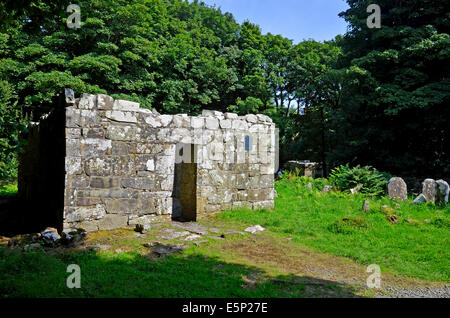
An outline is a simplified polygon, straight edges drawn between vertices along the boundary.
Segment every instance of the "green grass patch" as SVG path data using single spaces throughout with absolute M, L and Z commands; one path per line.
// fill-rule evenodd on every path
M 450 282 L 450 257 L 449 246 L 450 230 L 449 225 L 450 206 L 437 207 L 432 204 L 415 205 L 409 200 L 405 202 L 392 201 L 388 197 L 370 198 L 360 194 L 353 195 L 337 192 L 327 194 L 321 193 L 315 185 L 310 189 L 300 177 L 277 181 L 276 188 L 279 196 L 276 200 L 276 211 L 261 211 L 235 210 L 219 215 L 222 219 L 243 222 L 250 225 L 259 224 L 282 236 L 291 237 L 293 241 L 318 251 L 350 258 L 361 264 L 378 264 L 384 270 L 426 280 Z M 400 221 L 396 224 L 390 223 L 382 211 L 383 205 L 388 205 Z M 369 200 L 371 209 L 369 213 L 362 212 L 363 200 Z
M 51 255 L 41 251 L 23 252 L 0 248 L 0 297 L 6 298 L 15 297 L 124 297 L 185 298 L 208 297 L 216 298 L 293 297 L 305 297 L 305 285 L 300 283 L 292 286 L 289 275 L 276 277 L 277 283 L 267 279 L 257 284 L 248 284 L 247 278 L 260 271 L 250 266 L 228 263 L 213 256 L 206 256 L 191 248 L 183 253 L 153 261 L 135 252 L 130 252 L 118 254 L 113 252 L 81 252 Z M 70 274 L 66 272 L 69 264 L 78 264 L 81 269 L 81 289 L 69 289 L 66 285 L 66 281 Z M 328 288 L 342 288 L 338 285 L 331 283 Z M 286 283 L 279 283 L 280 279 Z
M 0 196 L 9 196 L 17 194 L 18 192 L 17 184 L 9 184 L 1 185 L 0 183 Z

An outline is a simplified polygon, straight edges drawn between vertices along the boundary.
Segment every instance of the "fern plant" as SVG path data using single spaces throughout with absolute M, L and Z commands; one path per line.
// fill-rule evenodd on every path
M 372 196 L 378 196 L 384 194 L 390 176 L 388 174 L 380 172 L 376 169 L 370 166 L 361 167 L 360 165 L 352 168 L 347 164 L 333 169 L 330 175 L 329 181 L 335 186 L 343 191 L 348 191 L 353 188 L 360 186 L 360 192 Z

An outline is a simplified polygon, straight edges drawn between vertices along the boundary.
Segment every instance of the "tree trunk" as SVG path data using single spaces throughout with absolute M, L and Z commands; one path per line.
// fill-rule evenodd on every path
M 325 131 L 326 127 L 325 123 L 324 106 L 322 106 L 320 111 L 321 121 L 322 130 L 321 133 L 321 141 L 322 145 L 321 150 L 321 155 L 322 165 L 323 175 L 326 179 L 328 176 L 327 166 L 326 159 L 326 140 Z

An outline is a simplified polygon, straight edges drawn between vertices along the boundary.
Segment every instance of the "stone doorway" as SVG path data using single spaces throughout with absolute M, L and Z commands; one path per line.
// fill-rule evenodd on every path
M 181 145 L 177 145 L 174 182 L 174 213 L 173 218 L 180 221 L 186 222 L 197 221 L 197 166 L 196 153 L 197 147 L 192 144 L 183 144 Z

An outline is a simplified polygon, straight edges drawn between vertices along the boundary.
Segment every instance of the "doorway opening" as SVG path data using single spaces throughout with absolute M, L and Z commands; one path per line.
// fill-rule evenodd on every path
M 197 174 L 196 145 L 192 144 L 182 144 L 178 145 L 177 144 L 174 183 L 174 207 L 173 209 L 174 213 L 173 218 L 180 221 L 185 222 L 197 221 Z

